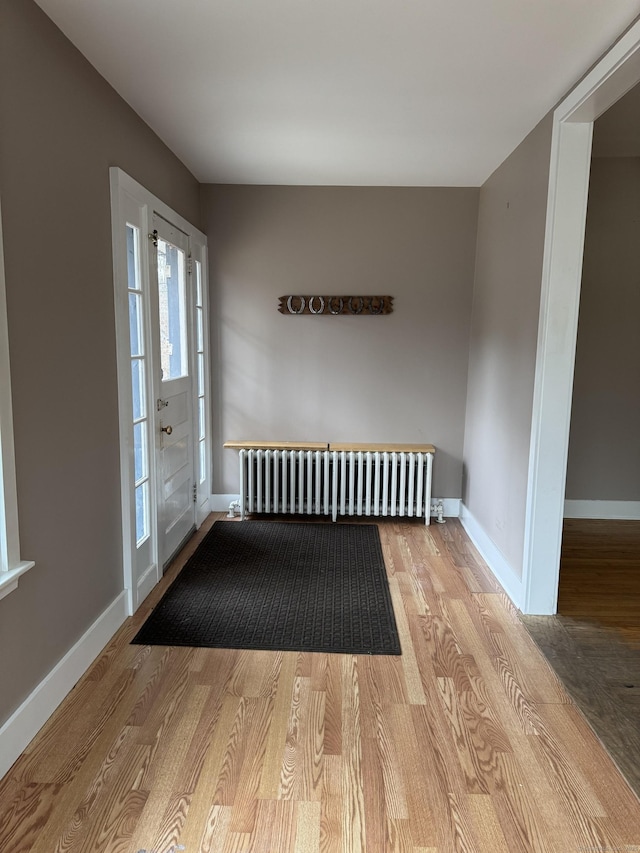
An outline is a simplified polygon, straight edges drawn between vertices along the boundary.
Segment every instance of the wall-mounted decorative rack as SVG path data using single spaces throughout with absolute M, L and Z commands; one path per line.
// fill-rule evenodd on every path
M 351 315 L 355 316 L 364 315 L 374 316 L 390 314 L 393 310 L 393 297 L 388 295 L 380 296 L 356 296 L 286 295 L 279 298 L 278 311 L 286 315 Z

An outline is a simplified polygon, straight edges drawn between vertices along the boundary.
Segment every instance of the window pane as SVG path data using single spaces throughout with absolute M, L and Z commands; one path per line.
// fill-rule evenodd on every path
M 166 381 L 188 375 L 185 275 L 185 261 L 184 252 L 164 241 L 158 240 L 158 271 L 160 336 L 162 379 Z
M 143 342 L 141 326 L 142 314 L 142 303 L 140 294 L 129 293 L 129 315 L 130 337 L 130 345 L 131 355 L 142 355 L 143 351 L 142 342 Z
M 199 429 L 199 438 L 202 439 L 205 437 L 205 400 L 201 396 L 198 400 Z
M 202 290 L 201 267 L 201 262 L 196 260 L 194 266 L 196 285 L 196 303 L 198 306 L 202 306 Z
M 146 422 L 142 422 L 134 425 L 134 474 L 136 482 L 147 476 L 146 428 L 147 428 Z
M 204 349 L 204 340 L 203 317 L 203 312 L 202 308 L 198 307 L 196 311 L 197 339 L 197 351 L 202 352 Z
M 146 415 L 145 409 L 144 378 L 144 363 L 142 359 L 133 359 L 131 363 L 132 369 L 132 385 L 133 407 L 133 419 L 138 420 Z
M 206 454 L 205 441 L 203 440 L 199 442 L 199 481 L 202 482 L 206 479 L 205 467 L 206 463 Z
M 138 229 L 130 225 L 126 225 L 127 256 L 128 288 L 138 290 L 140 289 L 138 258 Z
M 197 373 L 198 390 L 197 391 L 198 396 L 204 396 L 205 392 L 204 377 L 205 373 L 204 368 L 204 354 L 198 354 L 197 361 L 198 368 Z
M 148 521 L 148 492 L 149 484 L 146 482 L 136 487 L 135 492 L 136 524 L 136 540 L 138 546 L 142 540 L 147 537 L 149 528 Z

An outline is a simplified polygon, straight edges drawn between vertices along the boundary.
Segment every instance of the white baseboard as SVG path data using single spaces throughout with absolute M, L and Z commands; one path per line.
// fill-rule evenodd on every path
M 617 501 L 595 500 L 565 500 L 564 507 L 564 517 L 579 519 L 601 519 L 640 520 L 640 501 Z
M 107 644 L 127 618 L 126 605 L 126 595 L 123 590 L 119 595 L 40 683 L 22 704 L 0 728 L 0 778 L 6 774 L 18 757 Z
M 517 575 L 504 556 L 466 506 L 462 502 L 460 518 L 462 525 L 476 548 L 494 575 L 516 607 L 521 610 L 523 601 L 523 586 L 522 579 Z
M 461 499 L 449 498 L 442 499 L 443 507 L 443 513 L 444 517 L 456 518 L 460 517 L 461 503 Z M 433 505 L 437 498 L 431 498 L 431 504 Z M 430 517 L 436 517 L 437 514 L 432 512 Z
M 210 500 L 210 512 L 224 512 L 228 511 L 230 503 L 241 500 L 239 494 L 212 494 Z
M 212 512 L 220 512 L 227 511 L 231 502 L 240 500 L 239 494 L 212 494 L 210 501 L 210 508 Z M 443 513 L 445 517 L 460 517 L 461 499 L 451 498 L 443 498 Z M 432 498 L 432 505 L 436 499 Z M 437 515 L 433 512 L 432 517 Z

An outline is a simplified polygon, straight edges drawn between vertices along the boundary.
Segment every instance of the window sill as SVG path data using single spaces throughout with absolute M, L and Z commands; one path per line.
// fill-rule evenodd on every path
M 0 599 L 4 598 L 18 587 L 19 580 L 20 576 L 24 574 L 36 564 L 30 561 L 23 561 L 16 568 L 6 571 L 0 571 Z

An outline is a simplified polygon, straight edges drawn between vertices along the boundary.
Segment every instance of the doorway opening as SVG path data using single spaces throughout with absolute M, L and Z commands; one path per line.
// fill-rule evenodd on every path
M 593 122 L 640 81 L 640 22 L 627 31 L 606 55 L 564 100 L 554 112 L 546 228 L 535 381 L 525 529 L 522 611 L 526 614 L 555 614 L 557 602 L 571 406 L 592 138 Z
M 558 604 L 558 614 L 589 620 L 613 629 L 640 629 L 640 449 L 637 438 L 640 431 L 640 336 L 636 333 L 640 311 L 640 242 L 637 235 L 640 218 L 640 85 L 635 86 L 594 122 L 594 127 L 568 453 L 564 526 Z

